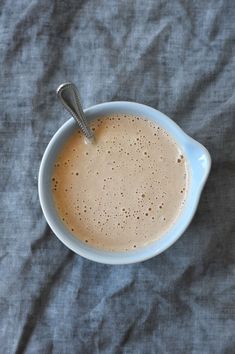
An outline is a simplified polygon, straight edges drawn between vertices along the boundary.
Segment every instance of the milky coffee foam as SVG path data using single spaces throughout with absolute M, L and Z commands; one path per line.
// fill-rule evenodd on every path
M 116 251 L 127 251 L 149 244 L 162 236 L 172 225 L 181 211 L 186 196 L 188 175 L 185 159 L 175 141 L 161 128 L 151 121 L 139 117 L 117 114 L 96 120 L 90 124 L 96 136 L 96 144 L 84 144 L 84 136 L 78 131 L 71 136 L 60 151 L 53 171 L 52 182 L 53 197 L 59 215 L 64 223 L 73 235 L 89 245 L 103 250 Z

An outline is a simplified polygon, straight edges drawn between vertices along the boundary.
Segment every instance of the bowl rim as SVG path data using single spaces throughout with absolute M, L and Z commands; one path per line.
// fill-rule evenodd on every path
M 189 207 L 191 209 L 186 221 L 175 236 L 165 240 L 161 246 L 151 249 L 151 245 L 159 243 L 161 238 L 148 246 L 148 252 L 142 252 L 145 248 L 138 248 L 137 251 L 119 252 L 115 252 L 99 251 L 92 248 L 73 243 L 64 232 L 58 224 L 58 223 L 50 212 L 47 206 L 47 198 L 45 198 L 45 186 L 44 179 L 47 160 L 50 155 L 52 147 L 69 128 L 73 125 L 76 127 L 76 123 L 72 117 L 64 123 L 56 132 L 52 137 L 47 146 L 43 155 L 39 169 L 38 186 L 39 199 L 43 213 L 47 222 L 54 233 L 68 248 L 83 257 L 90 260 L 105 264 L 128 264 L 145 261 L 161 253 L 167 249 L 179 239 L 189 225 L 193 218 L 197 209 L 201 194 L 209 174 L 211 167 L 211 158 L 209 152 L 204 146 L 184 132 L 173 120 L 158 110 L 149 106 L 135 102 L 123 101 L 112 101 L 94 105 L 84 110 L 85 114 L 98 116 L 102 115 L 100 112 L 108 110 L 113 111 L 114 109 L 123 110 L 128 114 L 128 108 L 146 112 L 143 116 L 148 119 L 148 112 L 154 115 L 158 116 L 157 122 L 159 125 L 159 119 L 164 121 L 180 138 L 178 142 L 181 149 L 182 147 L 181 141 L 192 145 L 198 149 L 204 154 L 206 161 L 206 168 L 203 177 L 197 187 L 198 187 L 193 200 L 193 205 Z M 175 135 L 171 131 L 168 131 L 175 140 Z

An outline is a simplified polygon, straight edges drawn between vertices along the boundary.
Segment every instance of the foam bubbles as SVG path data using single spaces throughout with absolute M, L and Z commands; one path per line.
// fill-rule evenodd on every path
M 83 135 L 77 132 L 63 148 L 54 166 L 54 171 L 51 181 L 54 199 L 62 220 L 73 234 L 90 245 L 111 250 L 129 250 L 153 241 L 170 225 L 176 214 L 173 207 L 176 202 L 183 206 L 186 193 L 187 175 L 185 168 L 185 158 L 174 144 L 168 134 L 154 123 L 139 117 L 116 114 L 112 116 L 100 118 L 92 124 L 91 129 L 96 133 L 96 145 L 85 145 Z M 175 182 L 171 175 L 173 170 L 183 176 L 181 182 L 178 186 L 178 196 L 172 196 L 166 186 L 171 186 Z M 166 146 L 169 146 L 171 153 L 166 155 Z

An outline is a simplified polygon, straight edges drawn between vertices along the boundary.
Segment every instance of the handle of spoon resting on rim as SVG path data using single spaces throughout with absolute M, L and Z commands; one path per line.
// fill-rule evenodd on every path
M 73 83 L 68 82 L 60 85 L 57 90 L 57 95 L 63 105 L 72 116 L 74 117 L 83 133 L 85 136 L 85 142 L 88 143 L 93 143 L 94 141 L 94 135 L 89 126 L 87 120 L 83 111 L 79 96 L 79 93 L 76 87 Z

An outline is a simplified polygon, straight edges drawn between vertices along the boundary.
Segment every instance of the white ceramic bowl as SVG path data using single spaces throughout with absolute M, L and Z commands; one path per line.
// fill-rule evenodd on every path
M 162 237 L 149 245 L 129 252 L 112 252 L 102 251 L 91 247 L 85 244 L 73 236 L 60 219 L 54 206 L 51 188 L 51 179 L 54 163 L 58 153 L 65 142 L 68 138 L 77 128 L 77 124 L 72 117 L 56 132 L 47 147 L 42 160 L 39 172 L 39 196 L 42 209 L 48 223 L 55 234 L 65 245 L 76 253 L 86 258 L 97 262 L 109 264 L 125 264 L 139 262 L 148 259 L 161 253 L 173 244 L 182 234 L 190 223 L 195 213 L 203 187 L 207 179 L 210 170 L 211 162 L 210 156 L 206 148 L 183 132 L 181 128 L 165 115 L 158 111 L 145 105 L 131 102 L 110 102 L 94 106 L 85 110 L 85 114 L 90 121 L 101 116 L 117 112 L 142 116 L 155 122 L 166 130 L 173 137 L 180 147 L 187 161 L 189 172 L 189 187 L 187 197 L 184 208 L 176 221 L 169 231 L 162 235 Z

